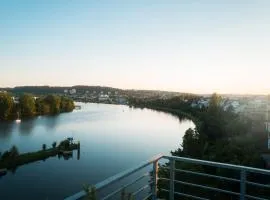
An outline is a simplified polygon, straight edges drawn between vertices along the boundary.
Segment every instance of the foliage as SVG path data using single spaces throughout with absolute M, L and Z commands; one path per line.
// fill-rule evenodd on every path
M 70 141 L 66 139 L 66 140 L 60 142 L 59 147 L 58 145 L 59 149 L 68 150 L 70 147 Z
M 61 97 L 60 109 L 63 113 L 63 111 L 67 112 L 71 112 L 75 107 L 74 102 L 69 99 L 65 97 Z
M 60 109 L 61 99 L 59 96 L 53 95 L 49 95 L 44 98 L 44 102 L 49 105 L 50 105 L 50 113 L 52 114 L 56 114 L 60 113 Z
M 87 200 L 97 200 L 96 194 L 96 190 L 94 186 L 84 185 L 83 188 L 86 193 L 86 196 Z
M 16 146 L 12 146 L 9 151 L 5 151 L 1 157 L 2 160 L 8 160 L 6 159 L 10 160 L 16 158 L 19 154 L 18 148 Z
M 10 150 L 10 157 L 13 158 L 17 157 L 19 154 L 18 148 L 16 146 L 12 146 Z
M 157 99 L 151 100 L 146 100 L 134 99 L 130 100 L 132 105 L 166 111 L 179 116 L 184 112 L 187 116 L 192 115 L 193 119 L 190 117 L 196 125 L 196 129 L 188 129 L 183 137 L 182 146 L 171 154 L 175 156 L 181 156 L 213 161 L 263 168 L 263 164 L 260 153 L 266 151 L 265 141 L 267 141 L 267 135 L 264 130 L 257 127 L 264 127 L 262 123 L 257 121 L 252 121 L 246 117 L 235 114 L 232 109 L 223 110 L 222 105 L 222 100 L 219 95 L 213 94 L 210 99 L 208 107 L 193 107 L 192 104 L 198 100 L 198 98 L 189 96 L 190 97 L 182 96 L 176 97 L 166 100 Z M 225 188 L 232 191 L 239 192 L 239 186 L 232 183 L 226 183 L 214 180 L 210 180 L 204 177 L 194 177 L 190 174 L 182 173 L 177 173 L 175 178 L 182 181 L 212 186 L 220 188 Z M 181 163 L 177 163 L 175 167 L 198 172 L 208 173 L 215 175 L 227 176 L 233 178 L 239 178 L 232 171 L 224 170 L 217 170 L 211 167 L 201 167 L 189 164 Z M 183 185 L 177 183 L 176 191 L 183 192 L 190 194 L 198 194 L 202 195 L 206 198 L 213 199 L 227 199 L 231 198 L 223 194 L 207 193 L 200 189 L 189 188 Z M 167 171 L 160 169 L 159 176 L 167 178 L 170 176 Z M 167 189 L 169 185 L 159 180 L 159 187 Z M 256 182 L 267 181 L 261 177 L 253 177 Z M 166 197 L 167 194 L 161 193 L 161 197 Z M 252 188 L 248 190 L 253 192 Z M 266 190 L 262 191 L 266 194 Z
M 23 94 L 20 98 L 20 105 L 21 115 L 24 116 L 34 116 L 36 112 L 35 100 L 33 95 L 29 94 Z
M 52 145 L 53 148 L 56 148 L 57 144 L 57 142 L 53 142 Z
M 57 154 L 60 155 L 61 151 L 61 150 L 57 148 L 53 148 L 47 149 L 46 145 L 44 143 L 42 146 L 42 150 L 34 152 L 19 154 L 19 152 L 16 146 L 11 147 L 11 149 L 10 150 L 3 153 L 0 160 L 0 168 L 15 169 L 19 166 L 22 165 L 33 162 L 41 160 L 44 160 L 49 157 L 56 156 Z M 69 150 L 79 149 L 79 145 L 73 145 L 69 147 Z M 56 141 L 55 144 L 56 146 Z
M 0 95 L 0 120 L 16 119 L 18 116 L 18 114 L 22 114 L 19 116 L 23 118 L 26 117 L 31 117 L 37 115 L 41 115 L 58 114 L 62 112 L 72 112 L 75 107 L 74 102 L 70 99 L 65 97 L 61 97 L 56 95 L 49 95 L 42 97 L 35 98 L 32 94 L 22 94 L 19 99 L 19 104 L 14 103 L 14 102 L 10 94 L 1 92 Z
M 1 92 L 0 93 L 0 120 L 7 120 L 10 115 L 11 115 L 11 113 L 13 106 L 13 102 L 12 98 L 9 94 Z

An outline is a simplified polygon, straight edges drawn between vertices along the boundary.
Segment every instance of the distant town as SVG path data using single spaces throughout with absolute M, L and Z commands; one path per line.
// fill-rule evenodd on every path
M 175 97 L 180 96 L 191 95 L 198 96 L 191 103 L 191 107 L 207 108 L 209 104 L 211 94 L 199 95 L 193 94 L 189 94 L 177 92 L 160 91 L 152 90 L 124 90 L 116 88 L 96 86 L 83 86 L 61 87 L 39 86 L 20 86 L 12 88 L 0 88 L 0 92 L 11 92 L 14 96 L 13 98 L 15 102 L 18 101 L 18 96 L 23 93 L 31 93 L 38 96 L 39 95 L 54 94 L 67 96 L 75 101 L 82 102 L 105 103 L 111 104 L 115 104 L 128 105 L 130 98 L 134 98 L 148 100 L 152 100 L 156 99 L 165 100 Z M 269 96 L 265 95 L 222 95 L 222 106 L 224 110 L 231 109 L 236 113 L 255 118 L 263 118 L 261 117 L 269 114 L 265 111 L 268 110 Z

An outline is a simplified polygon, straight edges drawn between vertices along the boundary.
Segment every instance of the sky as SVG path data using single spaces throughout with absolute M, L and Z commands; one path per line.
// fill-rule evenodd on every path
M 0 87 L 13 87 L 19 85 L 49 85 L 54 86 L 95 85 L 108 86 L 126 89 L 149 89 L 199 93 L 209 93 L 216 92 L 221 93 L 264 94 L 270 93 L 270 0 L 264 0 L 121 0 L 16 0 L 0 0 Z

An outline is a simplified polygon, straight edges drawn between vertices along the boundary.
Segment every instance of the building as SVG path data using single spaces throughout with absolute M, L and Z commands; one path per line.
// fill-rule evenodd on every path
M 98 100 L 102 102 L 103 101 L 108 101 L 109 100 L 109 96 L 107 95 L 105 95 L 101 94 L 100 96 L 99 94 Z
M 19 104 L 19 97 L 12 97 L 13 101 L 15 104 Z
M 72 94 L 76 94 L 76 89 L 72 88 L 74 89 L 69 90 L 69 92 L 72 96 Z
M 126 97 L 125 97 L 120 96 L 116 97 L 116 103 L 125 105 L 126 103 L 127 105 L 128 101 Z

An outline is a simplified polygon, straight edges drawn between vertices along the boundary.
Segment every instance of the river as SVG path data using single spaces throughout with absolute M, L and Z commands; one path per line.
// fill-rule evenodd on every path
M 169 154 L 171 150 L 175 150 L 180 146 L 185 130 L 195 125 L 189 120 L 180 121 L 177 117 L 168 114 L 147 109 L 136 109 L 120 105 L 92 104 L 86 104 L 80 103 L 83 109 L 74 111 L 70 113 L 64 113 L 57 116 L 43 116 L 32 119 L 24 120 L 19 124 L 12 122 L 0 123 L 0 153 L 6 151 L 13 145 L 17 146 L 20 153 L 42 149 L 42 144 L 46 144 L 49 148 L 54 141 L 58 142 L 68 137 L 72 137 L 81 142 L 81 150 L 79 160 L 75 152 L 71 159 L 67 160 L 56 157 L 18 167 L 15 172 L 8 172 L 8 174 L 0 178 L 0 199 L 6 200 L 23 199 L 61 199 L 81 190 L 84 183 L 94 184 L 117 173 L 134 166 L 142 162 L 159 153 Z

